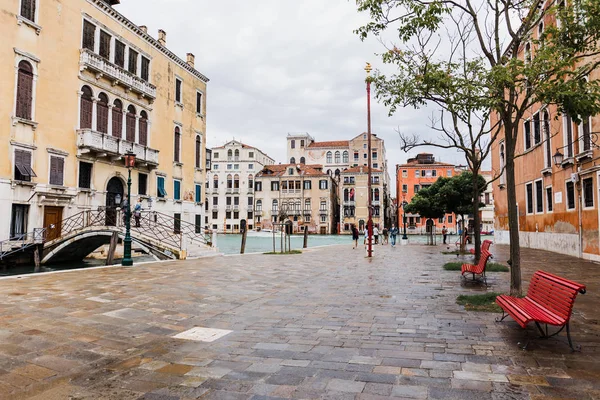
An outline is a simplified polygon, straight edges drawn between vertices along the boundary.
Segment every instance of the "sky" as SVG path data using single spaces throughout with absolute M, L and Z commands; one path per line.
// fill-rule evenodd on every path
M 195 67 L 210 79 L 207 89 L 207 147 L 217 147 L 234 138 L 260 149 L 279 162 L 286 162 L 286 134 L 292 132 L 309 132 L 317 141 L 348 140 L 368 130 L 364 65 L 369 62 L 376 68 L 384 68 L 377 54 L 386 50 L 380 42 L 372 38 L 362 42 L 353 31 L 368 21 L 368 15 L 357 12 L 355 0 L 262 0 L 258 1 L 232 0 L 226 1 L 200 0 L 122 0 L 116 9 L 137 25 L 148 25 L 148 33 L 156 38 L 158 29 L 167 31 L 167 47 L 182 58 L 189 52 L 195 53 Z M 390 177 L 395 177 L 395 166 L 421 151 L 433 152 L 438 160 L 465 165 L 464 156 L 455 150 L 423 148 L 406 153 L 401 150 L 398 131 L 430 138 L 437 136 L 429 127 L 429 119 L 434 109 L 402 109 L 390 117 L 387 109 L 372 98 L 372 131 L 385 141 Z M 396 193 L 394 183 L 390 193 Z

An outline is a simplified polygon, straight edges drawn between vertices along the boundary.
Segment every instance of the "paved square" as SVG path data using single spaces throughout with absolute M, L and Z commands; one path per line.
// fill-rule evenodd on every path
M 419 399 L 501 400 L 600 399 L 600 268 L 597 264 L 541 251 L 523 249 L 524 281 L 541 268 L 587 284 L 588 294 L 577 297 L 571 326 L 574 340 L 583 347 L 582 353 L 571 353 L 563 333 L 556 339 L 532 342 L 528 351 L 519 350 L 517 343 L 526 339 L 526 332 L 511 320 L 495 323 L 496 314 L 469 312 L 456 304 L 456 295 L 508 290 L 508 273 L 489 273 L 490 288 L 461 284 L 458 272 L 442 270 L 442 264 L 458 257 L 441 253 L 443 246 L 378 246 L 374 260 L 365 259 L 362 250 L 352 250 L 349 239 L 348 245 L 313 249 L 294 256 L 247 255 L 79 271 L 0 279 L 0 399 L 136 400 L 141 399 L 381 399 L 386 398 Z M 507 247 L 493 246 L 496 262 L 507 260 Z M 527 333 L 535 336 L 534 326 Z

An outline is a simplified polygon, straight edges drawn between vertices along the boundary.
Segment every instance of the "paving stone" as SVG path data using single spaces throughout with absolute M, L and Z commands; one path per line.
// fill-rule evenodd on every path
M 394 385 L 392 389 L 392 396 L 397 397 L 409 398 L 414 399 L 426 399 L 428 396 L 428 387 L 405 385 Z
M 361 393 L 365 386 L 365 382 L 360 382 L 347 380 L 337 379 L 332 379 L 328 384 L 326 388 L 327 390 L 334 391 L 356 393 Z
M 482 381 L 495 382 L 509 382 L 505 375 L 486 373 L 482 373 L 466 371 L 454 371 L 453 377 L 457 379 L 470 380 Z

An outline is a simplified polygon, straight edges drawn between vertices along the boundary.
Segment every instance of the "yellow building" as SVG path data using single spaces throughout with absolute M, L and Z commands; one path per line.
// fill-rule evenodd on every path
M 90 208 L 107 207 L 107 221 L 127 192 L 126 182 L 128 173 L 122 156 L 129 151 L 136 153 L 137 161 L 132 173 L 132 204 L 141 196 L 144 209 L 152 209 L 189 222 L 202 222 L 206 158 L 205 141 L 205 107 L 207 78 L 194 68 L 194 55 L 189 52 L 185 61 L 166 48 L 166 33 L 160 29 L 157 38 L 150 36 L 144 26 L 137 26 L 116 10 L 119 0 L 3 0 L 0 4 L 0 29 L 2 33 L 0 75 L 0 155 L 0 208 L 12 214 L 0 223 L 0 240 L 21 235 L 40 227 L 58 223 L 64 218 Z
M 341 201 L 342 212 L 341 216 L 340 233 L 351 234 L 353 224 L 362 232 L 366 229 L 369 215 L 368 200 L 368 167 L 364 166 L 354 166 L 341 172 L 339 188 L 339 197 Z M 373 226 L 378 227 L 381 231 L 384 227 L 384 204 L 385 188 L 383 182 L 384 172 L 381 170 L 373 168 L 371 171 L 371 197 Z

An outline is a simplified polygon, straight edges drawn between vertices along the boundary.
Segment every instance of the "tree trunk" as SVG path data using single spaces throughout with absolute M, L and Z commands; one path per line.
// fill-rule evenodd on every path
M 460 245 L 460 253 L 465 253 L 466 251 L 466 242 L 465 238 L 466 238 L 465 232 L 467 228 L 467 226 L 465 226 L 465 219 L 464 214 L 461 214 L 462 222 L 462 232 L 460 235 L 459 241 Z
M 512 131 L 517 129 L 510 124 L 505 124 L 506 158 L 505 166 L 506 178 L 506 190 L 508 210 L 509 233 L 510 245 L 510 258 L 508 261 L 511 271 L 511 277 L 510 292 L 511 296 L 522 296 L 520 257 L 519 228 L 516 191 L 514 157 L 514 153 L 516 138 L 516 133 Z
M 479 212 L 480 196 L 479 185 L 478 187 L 479 179 L 478 168 L 473 169 L 473 205 L 474 227 L 474 235 L 475 257 L 475 263 L 478 263 L 481 256 L 481 235 L 480 226 L 481 224 Z

